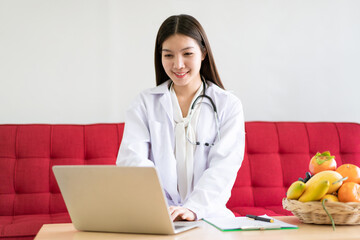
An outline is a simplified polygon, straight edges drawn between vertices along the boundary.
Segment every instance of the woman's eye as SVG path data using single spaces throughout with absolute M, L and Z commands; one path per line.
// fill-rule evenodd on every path
M 192 52 L 188 52 L 184 54 L 186 55 L 184 56 L 189 56 L 193 54 Z
M 165 54 L 164 56 L 165 58 L 169 58 L 173 56 L 170 54 Z

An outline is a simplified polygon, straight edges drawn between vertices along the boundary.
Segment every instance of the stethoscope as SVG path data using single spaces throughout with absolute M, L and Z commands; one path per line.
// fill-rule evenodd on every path
M 217 136 L 216 137 L 212 143 L 205 142 L 193 141 L 189 138 L 189 133 L 191 126 L 191 124 L 188 125 L 186 132 L 186 137 L 187 141 L 194 145 L 199 146 L 199 145 L 210 146 L 208 147 L 214 146 L 215 142 L 220 140 L 220 131 L 218 115 L 216 106 L 215 106 L 214 102 L 210 96 L 206 95 L 206 84 L 205 80 L 203 76 L 201 76 L 202 83 L 203 85 L 203 89 L 202 94 L 197 97 L 192 104 L 190 109 L 189 118 L 189 123 L 191 123 L 195 110 L 195 106 L 198 104 L 205 103 L 210 106 L 212 107 L 214 114 L 215 124 L 217 132 Z M 205 101 L 199 101 L 205 98 L 209 100 L 209 102 Z

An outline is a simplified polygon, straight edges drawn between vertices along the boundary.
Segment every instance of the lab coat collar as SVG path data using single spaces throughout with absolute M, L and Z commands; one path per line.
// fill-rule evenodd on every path
M 152 94 L 164 94 L 169 92 L 169 85 L 171 81 L 170 79 L 165 82 L 151 89 L 150 92 Z
M 169 80 L 156 87 L 151 89 L 150 92 L 152 94 L 161 95 L 163 96 L 159 96 L 159 101 L 161 105 L 166 113 L 168 117 L 168 122 L 169 120 L 171 124 L 174 128 L 173 115 L 173 111 L 172 104 L 170 96 L 170 92 L 168 87 L 170 83 L 171 80 Z

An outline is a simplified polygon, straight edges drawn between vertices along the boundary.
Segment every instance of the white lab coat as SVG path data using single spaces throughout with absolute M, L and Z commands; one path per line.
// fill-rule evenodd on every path
M 211 147 L 201 145 L 196 147 L 194 155 L 193 191 L 189 193 L 183 203 L 178 192 L 176 162 L 174 152 L 175 142 L 173 112 L 169 86 L 170 80 L 154 88 L 143 91 L 130 106 L 126 114 L 125 128 L 116 163 L 120 166 L 156 166 L 169 205 L 186 207 L 196 213 L 198 219 L 209 217 L 234 216 L 225 206 L 230 197 L 232 188 L 243 159 L 245 142 L 244 120 L 241 102 L 236 96 L 220 88 L 208 80 L 206 94 L 211 97 L 217 108 L 218 113 L 221 139 Z M 196 130 L 196 139 L 201 142 L 212 143 L 217 135 L 213 109 L 206 103 L 202 102 Z M 205 97 L 202 101 L 208 101 Z

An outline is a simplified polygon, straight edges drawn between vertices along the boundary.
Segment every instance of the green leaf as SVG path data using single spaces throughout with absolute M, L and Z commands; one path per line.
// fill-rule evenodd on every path
M 329 151 L 326 151 L 321 154 L 323 156 L 331 156 L 331 155 Z
M 328 161 L 328 159 L 324 158 L 316 158 L 316 161 L 318 165 L 320 165 L 324 163 L 326 161 Z
M 326 151 L 322 153 L 317 152 L 315 156 L 317 164 L 320 165 L 327 161 L 329 161 L 335 158 L 335 156 L 331 156 L 330 152 L 328 151 Z

